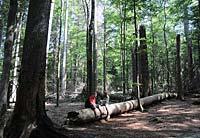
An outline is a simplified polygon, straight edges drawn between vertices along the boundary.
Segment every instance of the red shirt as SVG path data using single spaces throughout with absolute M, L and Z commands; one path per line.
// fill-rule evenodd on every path
M 91 95 L 89 98 L 89 100 L 92 105 L 96 105 L 96 99 L 94 95 Z

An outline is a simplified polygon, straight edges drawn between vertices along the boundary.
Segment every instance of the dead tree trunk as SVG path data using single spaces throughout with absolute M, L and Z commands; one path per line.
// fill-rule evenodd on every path
M 133 90 L 136 90 L 136 95 L 138 103 L 140 110 L 141 111 L 143 111 L 143 108 L 140 102 L 140 95 L 139 80 L 139 72 L 138 68 L 139 70 L 138 64 L 139 66 L 138 60 L 139 62 L 138 57 L 138 42 L 137 38 L 138 40 L 137 22 L 136 7 L 136 0 L 134 0 L 134 27 L 135 31 L 134 36 L 135 34 L 135 47 L 133 51 L 132 52 L 132 71 L 133 79 L 132 77 L 133 81 Z M 134 83 L 136 83 L 136 86 L 134 86 Z M 136 55 L 133 55 L 134 54 Z M 134 89 L 135 88 L 137 89 Z
M 185 17 L 184 20 L 184 31 L 186 39 L 187 51 L 187 57 L 188 71 L 188 75 L 189 83 L 191 83 L 193 79 L 194 74 L 193 73 L 193 61 L 192 48 L 192 44 L 190 34 L 189 26 L 188 13 L 188 9 L 187 6 L 184 12 Z
M 102 112 L 100 113 L 101 112 L 96 113 L 96 117 L 93 110 L 89 108 L 87 109 L 78 110 L 78 111 L 69 112 L 67 117 L 70 124 L 79 123 L 84 123 L 106 118 L 109 115 L 114 115 L 121 114 L 125 112 L 127 112 L 134 109 L 138 108 L 138 101 L 136 100 L 132 100 L 130 101 L 124 102 L 112 104 L 106 106 L 102 106 L 101 109 Z M 155 95 L 143 98 L 140 99 L 141 105 L 145 106 L 151 104 L 151 103 L 160 101 L 164 99 L 172 97 L 176 97 L 176 94 L 174 93 L 161 93 Z
M 88 38 L 87 42 L 88 40 L 87 55 L 88 53 L 87 58 L 87 69 L 88 67 L 87 74 L 87 80 L 88 78 L 87 85 L 88 89 L 86 98 L 87 97 L 88 97 L 93 94 L 94 94 L 94 87 L 95 89 L 94 83 L 96 83 L 96 77 L 94 77 L 95 73 L 94 73 L 96 66 L 95 64 L 94 66 L 94 59 L 96 58 L 94 54 L 95 54 L 95 51 L 93 51 L 95 48 L 94 43 L 95 45 L 95 41 L 96 41 L 94 36 L 95 36 L 95 7 L 95 0 L 92 0 L 91 3 L 91 16 L 89 24 L 89 31 L 87 32 L 88 34 Z
M 97 84 L 98 86 L 97 79 L 98 74 L 97 67 L 98 58 L 97 55 L 97 29 L 96 14 L 96 0 L 92 0 L 92 5 L 91 18 L 95 18 L 93 20 L 93 71 L 92 69 L 93 75 L 93 89 L 92 89 L 94 93 L 97 89 Z
M 92 33 L 93 31 L 91 21 L 93 21 L 94 22 L 90 16 L 90 14 L 89 9 L 90 9 L 87 2 L 86 1 L 86 0 L 85 1 L 86 7 L 86 19 L 87 23 L 86 26 L 87 24 L 86 40 L 86 46 L 87 62 L 87 93 L 86 97 L 89 97 L 90 93 L 92 93 L 92 74 L 93 76 L 92 71 Z
M 145 97 L 149 95 L 149 77 L 148 60 L 147 52 L 146 37 L 146 32 L 145 27 L 141 25 L 139 29 L 140 40 L 139 55 L 140 59 L 139 63 L 140 81 L 140 88 L 142 96 Z
M 182 86 L 181 71 L 181 64 L 180 49 L 180 35 L 178 34 L 176 38 L 176 54 L 177 56 L 176 61 L 177 59 L 176 66 L 176 71 L 177 69 L 176 73 L 177 77 L 176 75 L 176 85 L 178 96 L 177 98 L 181 100 L 183 100 L 183 95 Z

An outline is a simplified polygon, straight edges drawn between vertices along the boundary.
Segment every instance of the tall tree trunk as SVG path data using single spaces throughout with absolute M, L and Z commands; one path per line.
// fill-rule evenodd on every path
M 151 42 L 152 46 L 152 69 L 153 67 L 151 74 L 151 83 L 152 83 L 150 95 L 153 94 L 155 89 L 156 89 L 155 80 L 155 46 L 154 45 L 155 41 L 155 37 L 153 27 L 152 16 L 151 19 L 151 36 L 152 44 Z
M 199 71 L 200 69 L 200 0 L 198 0 L 198 12 L 199 16 L 198 25 L 199 30 L 198 31 L 198 59 Z
M 54 4 L 54 0 L 51 0 L 51 7 L 50 12 L 49 23 L 48 32 L 47 43 L 46 54 L 47 52 L 46 57 L 46 64 L 45 79 L 45 85 L 46 83 L 45 88 L 45 93 L 48 94 L 48 56 L 50 41 L 51 36 L 52 22 L 53 18 Z
M 170 88 L 169 84 L 170 86 L 170 70 L 169 59 L 169 55 L 168 46 L 166 34 L 166 24 L 167 20 L 166 22 L 167 17 L 165 16 L 167 16 L 166 13 L 166 0 L 164 3 L 164 24 L 163 28 L 164 38 L 165 47 L 166 51 L 165 49 L 166 53 L 166 60 L 167 74 L 167 91 L 169 91 L 169 86 Z
M 140 93 L 139 82 L 139 78 L 138 63 L 139 65 L 138 60 L 139 62 L 138 57 L 138 39 L 137 41 L 138 37 L 137 24 L 136 8 L 136 0 L 134 0 L 134 22 L 135 34 L 134 32 L 135 36 L 135 52 L 134 50 L 135 56 L 135 61 L 132 61 L 133 64 L 132 65 L 133 67 L 135 64 L 135 71 L 134 73 L 134 66 L 133 68 L 133 84 L 136 79 L 136 86 L 137 84 L 136 92 L 136 96 L 138 104 L 138 106 L 141 112 L 142 110 L 143 112 L 143 108 L 142 105 L 140 101 Z M 135 72 L 137 74 L 134 75 Z
M 0 48 L 1 50 L 3 36 L 4 24 L 4 18 L 0 18 Z M 4 7 L 4 0 L 3 0 L 0 2 L 0 6 L 3 7 Z M 4 16 L 3 10 L 1 13 L 0 11 L 1 17 L 5 17 Z
M 55 35 L 55 39 L 53 51 L 53 93 L 57 94 L 57 76 L 58 76 L 57 71 L 58 69 L 57 67 L 58 63 L 57 65 L 58 60 L 58 56 L 59 42 L 59 32 L 57 27 L 56 26 Z M 59 23 L 59 21 L 56 22 Z M 58 100 L 57 103 L 58 105 Z
M 69 78 L 72 79 L 73 73 L 73 61 L 72 63 L 73 59 L 73 56 L 71 56 L 70 59 L 71 60 L 70 65 L 70 69 Z M 70 54 L 72 55 L 73 48 L 70 49 Z
M 128 48 L 126 48 L 126 90 L 129 95 L 129 62 L 128 58 L 129 54 L 128 52 Z
M 14 58 L 15 56 L 14 67 L 13 76 L 12 89 L 12 93 L 10 94 L 8 94 L 8 96 L 12 102 L 16 101 L 16 92 L 18 83 L 19 71 L 18 73 L 19 67 L 20 62 L 19 55 L 21 43 L 21 37 L 22 21 L 22 13 L 19 13 L 19 22 L 17 24 L 16 42 L 15 45 Z
M 56 98 L 57 96 L 56 100 L 56 104 L 57 108 L 59 105 L 60 91 L 60 83 L 61 85 L 60 80 L 60 75 L 61 77 L 60 69 L 61 55 L 61 49 L 60 51 L 61 47 L 61 43 L 62 31 L 62 22 L 63 24 L 62 20 L 63 8 L 63 2 L 64 4 L 63 0 L 61 0 L 60 3 L 60 7 L 61 11 L 59 17 L 59 42 L 58 42 L 59 44 L 57 52 L 57 78 L 56 76 L 57 80 L 57 84 L 56 85 L 57 89 L 56 92 L 57 90 L 56 94 L 57 92 L 56 96 L 57 94 Z
M 192 49 L 192 44 L 190 36 L 189 24 L 188 15 L 188 11 L 187 6 L 184 12 L 185 17 L 184 24 L 184 31 L 186 39 L 187 51 L 187 57 L 188 69 L 188 73 L 189 83 L 191 83 L 193 79 L 194 74 L 193 73 L 193 64 Z
M 178 95 L 177 98 L 181 100 L 183 100 L 183 95 L 184 97 L 182 89 L 182 85 L 181 70 L 181 64 L 180 49 L 180 37 L 179 33 L 176 37 L 176 87 Z
M 6 36 L 6 40 L 4 46 L 4 54 L 3 67 L 2 74 L 0 82 L 0 106 L 7 103 L 7 95 L 9 83 L 10 73 L 11 68 L 12 52 L 12 48 L 14 41 L 14 33 L 16 26 L 15 24 L 16 20 L 17 9 L 18 5 L 17 0 L 10 0 L 10 7 L 8 15 L 7 29 Z
M 97 29 L 96 14 L 96 0 L 92 0 L 92 5 L 91 18 L 95 18 L 92 20 L 94 21 L 93 26 L 93 91 L 94 93 L 97 89 L 97 77 L 98 73 L 97 68 L 97 61 L 98 63 L 97 59 L 98 61 L 97 56 Z
M 74 72 L 73 79 L 73 83 L 74 87 L 76 87 L 77 81 L 77 73 L 78 69 L 77 62 L 79 60 L 76 52 L 75 51 L 74 58 L 74 70 L 73 68 Z M 79 30 L 77 28 L 76 35 L 76 44 L 75 49 L 79 48 L 79 43 L 78 34 Z M 79 22 L 77 24 L 79 27 Z
M 64 96 L 66 92 L 66 66 L 67 50 L 67 34 L 68 30 L 67 32 L 68 28 L 68 0 L 66 0 L 66 7 L 65 18 L 65 22 L 64 37 L 64 41 L 62 55 L 62 61 L 61 76 L 61 86 L 62 96 Z
M 94 39 L 94 35 L 95 31 L 94 33 L 95 16 L 95 0 L 92 0 L 91 3 L 91 15 L 89 27 L 88 42 L 88 59 L 87 59 L 89 64 L 88 65 L 88 75 L 87 73 L 88 79 L 88 88 L 89 86 L 88 91 L 89 89 L 88 94 L 89 95 L 93 95 L 95 91 L 93 91 L 94 89 L 94 72 L 93 74 L 94 68 L 93 70 L 94 66 L 92 57 L 94 48 L 93 45 L 95 40 Z
M 0 50 L 2 46 L 3 34 L 3 27 L 4 29 L 3 25 L 4 27 L 4 22 L 3 18 L 1 19 L 0 20 Z
M 92 75 L 91 77 L 92 73 L 91 75 L 92 67 L 92 48 L 89 41 L 90 41 L 91 37 L 90 39 L 90 17 L 89 8 L 88 4 L 86 0 L 83 0 L 84 5 L 84 9 L 83 7 L 85 13 L 86 27 L 86 48 L 87 64 L 87 75 L 86 79 L 87 89 L 87 95 L 84 96 L 87 97 L 88 97 L 92 90 Z
M 106 38 L 107 40 L 106 35 L 106 25 L 107 21 L 106 16 L 106 9 L 104 6 L 104 44 L 103 59 L 103 90 L 105 93 L 106 89 Z
M 87 86 L 86 89 L 88 93 L 88 75 L 85 74 L 88 74 L 89 69 L 88 68 L 88 60 L 89 56 L 88 51 L 88 37 L 89 33 L 88 35 L 89 31 L 89 12 L 88 5 L 86 1 L 87 0 L 81 0 L 82 3 L 85 16 L 86 28 L 86 56 L 87 60 L 86 63 L 86 67 L 84 63 L 83 68 L 83 83 L 87 82 L 86 83 Z
M 77 84 L 77 57 L 78 57 L 76 53 L 74 56 L 74 67 L 73 71 L 74 69 L 73 78 L 73 84 L 75 88 Z
M 122 68 L 123 72 L 122 70 L 123 76 L 123 81 L 122 79 L 123 83 L 123 94 L 125 94 L 126 88 L 126 71 L 125 67 L 126 57 L 126 28 L 125 30 L 126 26 L 126 0 L 125 0 L 123 6 L 124 13 L 123 14 L 123 32 L 122 30 L 123 34 L 123 50 L 122 65 L 123 67 Z
M 4 46 L 4 53 L 3 68 L 0 83 L 0 137 L 2 137 L 2 132 L 5 122 L 5 114 L 7 106 L 7 95 L 9 84 L 10 73 L 11 69 L 12 53 L 12 49 L 14 41 L 14 33 L 16 26 L 15 24 L 16 20 L 17 9 L 18 5 L 17 0 L 10 0 L 10 6 L 8 16 L 7 24 L 6 39 Z
M 145 97 L 149 95 L 149 77 L 148 60 L 147 52 L 146 37 L 146 31 L 144 26 L 142 24 L 139 29 L 140 40 L 140 44 L 139 51 L 138 51 L 140 59 L 139 64 L 140 80 L 141 88 L 140 88 L 142 96 Z
M 123 23 L 121 20 L 120 25 L 120 55 L 121 69 L 121 78 L 122 82 L 121 85 L 123 93 L 125 93 L 125 87 L 123 86 L 125 86 L 123 81 L 125 76 L 124 77 L 123 70 L 124 70 L 123 65 L 123 56 L 124 58 L 123 53 L 124 55 L 123 46 Z M 122 10 L 120 10 L 120 14 L 122 17 Z
M 86 73 L 86 66 L 84 61 L 83 64 L 83 69 L 82 78 L 82 82 L 85 83 L 87 82 Z
M 45 94 L 45 75 L 46 53 L 48 26 L 50 10 L 50 0 L 30 0 L 28 16 L 23 51 L 22 62 L 22 66 L 20 75 L 19 80 L 19 86 L 17 90 L 17 99 L 15 107 L 12 116 L 8 122 L 4 132 L 4 138 L 19 138 L 38 137 L 49 138 L 54 137 L 50 134 L 53 130 L 49 128 L 53 125 L 48 118 L 45 112 L 45 104 L 44 100 Z

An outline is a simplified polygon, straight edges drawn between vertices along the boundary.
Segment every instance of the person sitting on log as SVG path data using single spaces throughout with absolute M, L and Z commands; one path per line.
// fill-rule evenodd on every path
M 91 108 L 94 112 L 96 117 L 97 117 L 97 113 L 98 111 L 96 110 L 99 110 L 100 114 L 100 118 L 101 117 L 103 113 L 100 108 L 101 108 L 101 105 L 98 105 L 96 102 L 97 92 L 96 92 L 88 98 L 85 103 L 85 108 Z
M 107 105 L 108 105 L 110 101 L 110 97 L 107 91 L 104 91 L 105 104 L 104 104 L 106 108 L 107 112 L 107 115 L 106 120 L 108 121 L 110 118 L 109 109 L 108 111 Z
M 103 94 L 102 101 L 101 99 L 100 104 L 105 106 L 109 104 L 110 100 L 110 96 L 109 96 L 107 91 L 104 91 Z

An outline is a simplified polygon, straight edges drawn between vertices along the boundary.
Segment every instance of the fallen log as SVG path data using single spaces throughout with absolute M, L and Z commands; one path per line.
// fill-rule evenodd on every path
M 111 94 L 109 95 L 110 97 L 111 102 L 112 101 L 116 101 L 121 102 L 130 100 L 134 99 L 129 95 L 125 95 L 116 93 L 115 94 Z
M 76 111 L 69 112 L 67 116 L 67 121 L 64 123 L 69 124 L 76 124 L 85 123 L 89 122 L 106 118 L 109 115 L 115 115 L 123 113 L 137 108 L 138 107 L 138 103 L 137 100 L 132 100 L 128 101 L 119 103 L 116 103 L 100 107 L 101 111 L 101 112 L 98 110 L 96 110 L 96 114 L 92 109 L 89 108 Z M 175 97 L 178 95 L 175 93 L 161 93 L 159 94 L 158 94 L 150 96 L 143 98 L 141 98 L 141 104 L 144 106 L 151 104 L 151 103 L 160 101 L 164 99 L 169 98 Z

